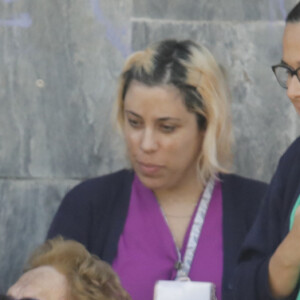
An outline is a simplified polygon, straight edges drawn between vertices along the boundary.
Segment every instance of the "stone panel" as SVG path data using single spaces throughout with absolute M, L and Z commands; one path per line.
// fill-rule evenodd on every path
M 0 81 L 0 101 L 2 106 L 0 112 L 0 176 L 19 177 L 50 177 L 54 176 L 80 178 L 110 171 L 121 166 L 111 135 L 111 109 L 116 93 L 116 81 L 125 58 L 130 52 L 131 29 L 129 20 L 131 16 L 131 0 L 113 1 L 92 0 L 88 1 L 75 0 L 67 1 L 13 0 L 15 1 L 0 1 L 0 62 L 1 66 Z
M 0 219 L 1 223 L 0 228 L 0 243 L 1 247 L 0 252 L 0 293 L 5 292 L 10 285 L 16 280 L 21 273 L 24 263 L 27 258 L 29 253 L 39 244 L 43 242 L 50 223 L 57 208 L 64 194 L 73 186 L 78 182 L 76 181 L 20 180 L 19 181 L 11 180 L 0 180 Z
M 221 1 L 217 0 L 202 1 L 196 0 L 171 0 L 153 0 L 147 1 L 133 0 L 133 15 L 138 18 L 163 19 L 192 21 L 190 20 L 201 21 L 205 20 L 232 21 L 247 21 L 268 20 L 272 21 L 277 20 L 281 20 L 285 18 L 287 13 L 297 2 L 297 0 L 254 0 L 250 1 L 232 0 Z
M 240 174 L 268 181 L 276 166 L 278 159 L 285 149 L 296 136 L 299 125 L 296 120 L 297 116 L 287 98 L 283 89 L 279 87 L 271 70 L 270 66 L 280 61 L 281 57 L 281 38 L 284 26 L 283 22 L 275 22 L 271 23 L 263 22 L 243 23 L 197 22 L 154 21 L 136 20 L 133 24 L 133 50 L 141 50 L 150 43 L 166 38 L 191 39 L 207 47 L 224 67 L 227 71 L 233 99 L 232 105 L 234 128 L 236 138 L 235 159 L 235 170 Z

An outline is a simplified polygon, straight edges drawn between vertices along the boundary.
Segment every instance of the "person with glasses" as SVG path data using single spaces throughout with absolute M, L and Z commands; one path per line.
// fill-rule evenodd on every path
M 276 171 L 269 186 L 266 196 L 257 218 L 243 245 L 236 274 L 236 299 L 241 300 L 300 299 L 299 287 L 300 271 L 300 157 L 300 138 L 297 138 L 281 158 Z M 295 108 L 296 112 L 300 115 L 300 1 L 290 12 L 287 17 L 283 38 L 283 54 L 281 63 L 272 67 L 280 86 L 287 90 L 287 95 Z
M 300 104 L 297 86 L 297 78 L 299 82 L 300 80 L 300 64 L 296 64 L 297 68 L 295 69 L 287 64 L 283 59 L 280 64 L 272 66 L 272 69 L 281 87 L 287 89 L 287 94 L 288 96 L 292 102 L 298 114 L 300 114 Z M 294 85 L 292 84 L 292 80 L 296 80 L 296 88 L 295 92 L 298 93 L 295 95 L 293 94 L 294 90 L 293 91 Z M 294 49 L 298 51 L 299 51 L 299 47 L 298 49 Z

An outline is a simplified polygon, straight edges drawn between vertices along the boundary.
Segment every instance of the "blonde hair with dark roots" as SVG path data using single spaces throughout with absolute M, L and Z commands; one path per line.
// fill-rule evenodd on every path
M 117 123 L 122 130 L 124 123 L 124 100 L 130 85 L 133 80 L 140 82 L 148 86 L 171 85 L 175 86 L 181 93 L 183 97 L 185 105 L 189 111 L 196 114 L 199 129 L 205 131 L 202 149 L 198 161 L 198 171 L 199 177 L 202 183 L 206 183 L 210 177 L 216 177 L 218 173 L 229 173 L 232 163 L 232 146 L 233 140 L 230 107 L 231 99 L 224 72 L 208 49 L 193 42 L 188 40 L 183 41 L 169 40 L 165 40 L 156 43 L 145 50 L 136 52 L 127 59 L 120 77 L 117 104 Z
M 47 241 L 35 250 L 30 258 L 29 258 L 25 272 L 41 266 L 49 266 L 54 267 L 57 271 L 66 276 L 69 286 L 69 292 L 71 300 L 129 300 L 131 299 L 127 292 L 122 288 L 118 277 L 109 265 L 95 256 L 90 254 L 82 244 L 72 240 L 64 240 L 61 236 Z

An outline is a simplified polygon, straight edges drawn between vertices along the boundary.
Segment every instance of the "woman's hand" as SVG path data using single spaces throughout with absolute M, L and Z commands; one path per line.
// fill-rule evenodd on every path
M 66 277 L 60 273 L 54 268 L 50 266 L 42 266 L 31 270 L 23 274 L 15 284 L 9 288 L 7 294 L 17 299 L 26 298 L 34 298 L 40 300 L 67 300 L 68 290 L 68 283 Z
M 295 288 L 297 284 L 299 276 L 300 268 L 300 207 L 298 207 L 295 213 L 295 217 L 293 226 L 291 230 L 286 237 L 278 247 L 271 258 L 269 264 L 269 280 L 270 288 L 271 292 L 274 297 L 279 298 L 285 297 L 291 294 Z

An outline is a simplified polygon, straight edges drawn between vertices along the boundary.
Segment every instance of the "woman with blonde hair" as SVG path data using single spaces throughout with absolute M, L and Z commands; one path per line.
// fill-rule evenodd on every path
M 208 281 L 215 284 L 218 299 L 231 299 L 231 279 L 238 251 L 255 215 L 266 186 L 262 183 L 230 174 L 232 151 L 232 136 L 229 93 L 223 72 L 211 54 L 206 48 L 191 41 L 164 40 L 134 54 L 126 61 L 120 80 L 117 104 L 117 119 L 123 135 L 131 168 L 83 182 L 65 196 L 49 230 L 48 237 L 53 237 L 58 234 L 80 241 L 92 252 L 111 264 L 120 277 L 122 284 L 134 300 L 153 300 L 153 289 L 156 281 L 161 279 L 172 280 L 187 277 L 194 281 Z

